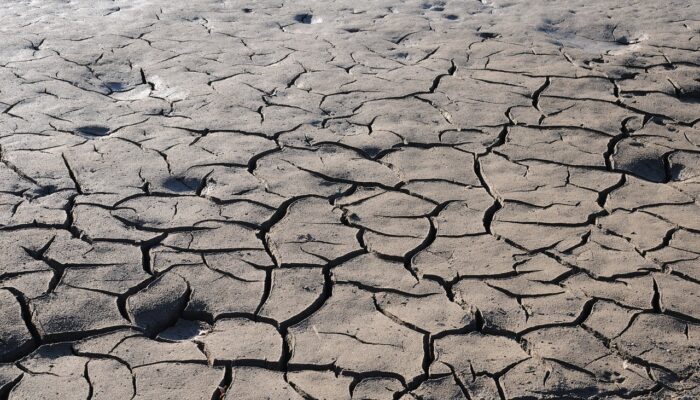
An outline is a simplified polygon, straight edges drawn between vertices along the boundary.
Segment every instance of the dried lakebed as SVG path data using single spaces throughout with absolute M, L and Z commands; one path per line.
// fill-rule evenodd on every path
M 700 397 L 700 3 L 696 1 L 508 0 L 391 1 L 56 1 L 7 1 L 0 5 L 0 283 L 0 399 L 184 399 L 694 399 Z

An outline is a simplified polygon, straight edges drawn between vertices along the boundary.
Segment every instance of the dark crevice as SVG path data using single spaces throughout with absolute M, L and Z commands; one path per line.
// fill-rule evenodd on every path
M 536 110 L 541 111 L 539 107 L 539 100 L 540 96 L 547 88 L 550 84 L 550 78 L 546 77 L 544 83 L 537 89 L 533 92 L 532 97 L 532 105 Z
M 93 396 L 94 392 L 94 390 L 92 382 L 90 379 L 89 372 L 89 367 L 90 361 L 89 361 L 85 363 L 85 365 L 83 375 L 83 377 L 86 381 L 88 385 L 88 389 L 87 400 L 91 400 Z
M 662 303 L 662 298 L 656 279 L 652 279 L 653 285 L 653 289 L 654 293 L 651 302 L 652 309 L 657 313 L 661 313 L 664 311 Z
M 226 396 L 227 391 L 231 388 L 232 380 L 233 380 L 232 367 L 229 363 L 225 367 L 224 375 L 221 381 L 218 386 L 214 391 L 211 397 L 211 400 L 223 400 Z
M 254 314 L 258 315 L 265 304 L 271 292 L 273 284 L 274 274 L 274 270 L 271 268 L 267 268 L 265 271 L 266 277 L 265 275 L 265 280 L 263 292 L 261 299 L 254 313 Z
M 9 287 L 4 287 L 4 289 L 8 291 L 13 295 L 14 295 L 20 307 L 20 313 L 26 327 L 32 338 L 31 342 L 26 343 L 20 347 L 9 353 L 13 354 L 12 358 L 16 359 L 30 353 L 35 348 L 42 344 L 42 340 L 37 328 L 32 319 L 33 316 L 29 302 L 25 295 L 17 289 Z M 1 361 L 9 361 L 7 360 L 0 360 Z
M 473 167 L 476 174 L 481 184 L 485 189 L 490 196 L 494 199 L 494 203 L 490 207 L 485 210 L 483 218 L 483 222 L 484 228 L 488 234 L 492 234 L 491 226 L 496 213 L 503 207 L 501 200 L 497 197 L 487 182 L 483 173 L 480 161 L 480 157 L 475 157 Z
M 10 400 L 9 395 L 15 386 L 17 386 L 24 377 L 24 373 L 20 373 L 18 376 L 11 380 L 3 383 L 0 387 L 0 400 Z

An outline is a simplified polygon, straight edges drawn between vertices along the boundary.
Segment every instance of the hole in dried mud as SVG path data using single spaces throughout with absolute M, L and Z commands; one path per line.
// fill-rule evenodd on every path
M 203 322 L 199 321 L 184 320 L 180 319 L 176 324 L 159 333 L 158 338 L 161 339 L 171 341 L 188 341 L 199 337 L 211 331 L 211 326 Z
M 371 157 L 374 157 L 379 154 L 382 150 L 382 149 L 376 146 L 365 146 L 361 147 L 361 149 L 364 153 Z
M 491 39 L 500 37 L 500 34 L 492 32 L 480 32 L 479 31 L 478 36 L 484 39 Z
M 110 91 L 115 92 L 125 91 L 128 87 L 128 85 L 124 83 L 120 82 L 106 82 L 104 86 L 110 90 Z
M 700 103 L 700 88 L 694 88 L 693 90 L 687 91 L 683 91 L 678 98 L 681 102 L 686 103 L 696 104 Z
M 189 192 L 197 190 L 201 183 L 198 179 L 189 177 L 168 177 L 163 183 L 163 187 L 174 192 Z
M 300 23 L 307 24 L 314 24 L 321 23 L 322 19 L 311 14 L 299 14 L 294 17 L 294 20 Z
M 680 181 L 684 180 L 682 176 L 682 173 L 685 168 L 685 166 L 681 164 L 673 164 L 670 169 L 670 176 L 671 180 L 676 181 Z
M 34 189 L 33 190 L 33 195 L 37 197 L 41 197 L 55 193 L 58 189 L 58 187 L 54 185 L 44 185 L 46 186 L 41 186 Z
M 77 132 L 83 136 L 90 138 L 106 136 L 109 134 L 110 130 L 108 127 L 96 125 L 87 125 L 89 126 L 84 126 L 77 128 Z
M 619 169 L 630 173 L 642 179 L 657 183 L 663 183 L 667 181 L 666 170 L 663 161 L 659 159 L 651 157 L 641 157 L 629 161 L 623 164 L 619 165 Z

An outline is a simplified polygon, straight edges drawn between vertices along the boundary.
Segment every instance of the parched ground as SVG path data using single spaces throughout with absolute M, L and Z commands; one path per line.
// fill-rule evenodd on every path
M 4 0 L 0 10 L 0 400 L 395 399 L 700 399 L 700 4 L 695 0 L 532 0 L 366 1 Z

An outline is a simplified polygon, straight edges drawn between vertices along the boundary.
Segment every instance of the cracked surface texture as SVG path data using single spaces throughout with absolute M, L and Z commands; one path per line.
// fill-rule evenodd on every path
M 45 399 L 330 399 L 700 399 L 700 4 L 695 0 L 549 0 L 438 0 L 334 1 L 6 0 L 0 4 L 0 347 L 0 400 Z

